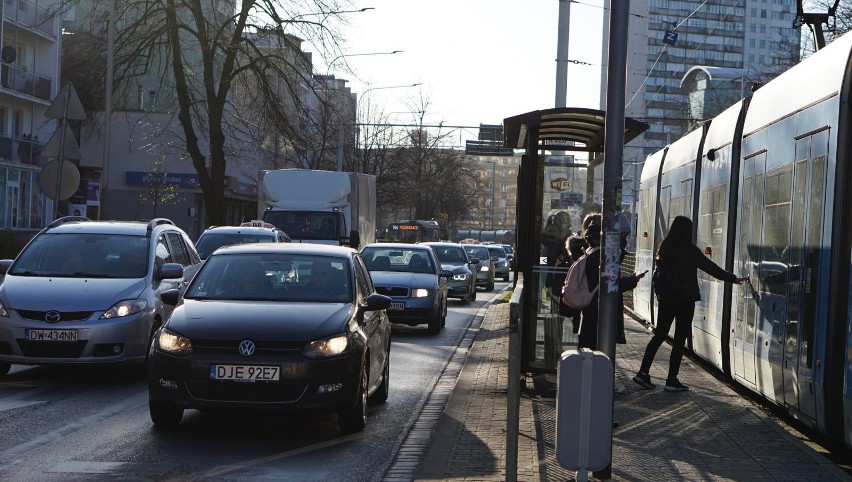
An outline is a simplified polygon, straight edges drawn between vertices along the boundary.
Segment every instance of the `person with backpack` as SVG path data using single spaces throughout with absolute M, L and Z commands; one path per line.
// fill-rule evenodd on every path
M 647 345 L 639 371 L 633 378 L 634 382 L 643 387 L 650 389 L 654 388 L 649 372 L 657 351 L 667 336 L 674 320 L 675 328 L 667 379 L 664 389 L 672 392 L 687 391 L 688 387 L 682 384 L 678 379 L 679 369 L 683 355 L 683 348 L 690 330 L 695 308 L 695 302 L 701 300 L 697 277 L 698 268 L 721 281 L 740 284 L 749 277 L 738 277 L 718 266 L 701 251 L 692 241 L 693 223 L 687 216 L 678 216 L 673 219 L 669 232 L 662 241 L 656 255 L 657 267 L 654 278 L 655 291 L 665 292 L 668 296 L 658 296 L 658 315 L 653 337 Z
M 594 213 L 586 216 L 583 221 L 583 232 L 584 238 L 589 247 L 586 251 L 588 258 L 585 263 L 585 273 L 588 286 L 594 293 L 590 302 L 582 311 L 582 317 L 578 337 L 578 347 L 596 350 L 597 346 L 599 309 L 597 288 L 599 284 L 600 275 L 602 218 L 600 213 Z M 619 291 L 620 301 L 623 306 L 623 293 L 635 288 L 645 273 L 641 273 L 628 276 L 622 276 L 619 280 Z M 623 309 L 621 310 L 617 322 L 618 343 L 625 344 Z M 629 229 L 622 230 L 621 255 L 619 263 L 623 260 L 626 250 L 626 239 L 625 230 L 629 234 Z M 615 228 L 627 227 L 626 222 L 620 219 Z

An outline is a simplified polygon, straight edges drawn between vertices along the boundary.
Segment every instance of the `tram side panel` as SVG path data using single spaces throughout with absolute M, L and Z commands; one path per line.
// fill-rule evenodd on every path
M 644 163 L 640 181 L 639 204 L 639 213 L 637 223 L 637 242 L 635 266 L 635 272 L 648 271 L 648 275 L 641 278 L 633 292 L 634 312 L 648 323 L 652 323 L 652 313 L 653 301 L 651 277 L 654 267 L 653 257 L 661 239 L 661 224 L 657 220 L 659 216 L 658 211 L 659 175 L 665 153 L 664 149 L 650 155 Z
M 737 198 L 737 182 L 732 182 L 739 153 L 739 136 L 741 132 L 742 111 L 746 103 L 741 100 L 712 120 L 705 137 L 701 159 L 701 173 L 696 224 L 696 243 L 708 257 L 718 265 L 730 271 L 735 236 L 731 231 L 736 225 L 736 212 L 731 210 Z M 698 278 L 701 300 L 697 303 L 692 326 L 692 352 L 725 372 L 729 372 L 727 343 L 730 327 L 729 316 L 731 291 L 725 283 L 699 271 Z

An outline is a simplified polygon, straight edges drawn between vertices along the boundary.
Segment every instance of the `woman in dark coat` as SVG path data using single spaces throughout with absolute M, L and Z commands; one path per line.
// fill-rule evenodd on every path
M 598 303 L 598 293 L 595 293 L 589 305 L 582 310 L 582 316 L 578 336 L 578 348 L 586 348 L 597 350 L 599 308 Z M 600 213 L 594 213 L 586 216 L 583 221 L 584 237 L 588 248 L 599 248 L 601 241 L 602 218 Z M 600 249 L 590 254 L 585 266 L 588 285 L 591 290 L 598 286 L 600 276 L 601 250 Z M 634 289 L 645 273 L 621 276 L 619 280 L 619 290 L 620 304 L 623 308 L 623 293 Z M 623 310 L 619 310 L 619 315 L 617 319 L 617 343 L 622 344 L 626 343 L 624 332 L 624 323 Z M 622 253 L 619 263 L 624 259 L 627 231 L 623 231 L 622 242 Z
M 661 243 L 655 260 L 659 266 L 665 263 L 675 267 L 674 272 L 681 287 L 679 296 L 672 299 L 660 299 L 656 326 L 654 330 L 654 335 L 647 346 L 639 372 L 633 378 L 634 382 L 646 388 L 655 388 L 650 379 L 649 371 L 657 351 L 669 333 L 673 320 L 675 323 L 675 334 L 673 340 L 665 391 L 685 391 L 689 388 L 678 381 L 678 377 L 685 341 L 690 331 L 696 301 L 701 300 L 696 272 L 699 269 L 720 280 L 737 284 L 747 281 L 748 277 L 739 278 L 734 274 L 726 271 L 704 255 L 700 249 L 692 242 L 693 222 L 685 216 L 676 216 L 672 223 L 670 230 Z

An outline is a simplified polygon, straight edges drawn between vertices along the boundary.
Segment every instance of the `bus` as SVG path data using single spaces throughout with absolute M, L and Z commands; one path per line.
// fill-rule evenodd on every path
M 408 220 L 389 224 L 386 230 L 386 241 L 391 242 L 413 243 L 422 242 L 435 242 L 440 241 L 440 230 L 438 222 L 434 220 Z

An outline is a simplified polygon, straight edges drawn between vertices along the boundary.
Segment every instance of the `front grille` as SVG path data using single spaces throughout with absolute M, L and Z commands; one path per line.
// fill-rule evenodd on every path
M 194 381 L 186 383 L 186 388 L 192 397 L 199 400 L 214 401 L 289 403 L 298 401 L 306 391 L 307 386 L 303 384 L 292 384 L 276 382 L 256 382 L 252 383 L 242 382 L 227 382 Z
M 22 339 L 17 339 L 17 342 L 24 356 L 31 357 L 54 358 L 79 358 L 81 355 L 86 345 L 87 341 L 67 342 L 43 341 L 30 341 Z
M 284 355 L 297 355 L 303 351 L 306 344 L 305 342 L 277 342 L 259 341 L 253 340 L 256 346 L 254 356 L 267 355 L 281 356 Z M 240 353 L 238 348 L 240 341 L 202 340 L 192 339 L 192 345 L 193 351 L 198 353 L 213 354 L 224 354 L 231 355 Z
M 87 320 L 92 315 L 93 311 L 80 311 L 78 312 L 59 312 L 60 315 L 59 322 L 70 321 L 76 321 Z M 21 318 L 31 320 L 45 321 L 47 311 L 16 310 Z
M 392 287 L 376 286 L 375 288 L 377 293 L 380 294 L 393 297 L 408 297 L 408 288 L 402 287 Z
M 12 351 L 11 350 L 11 344 L 7 342 L 0 342 L 0 354 L 11 355 Z

